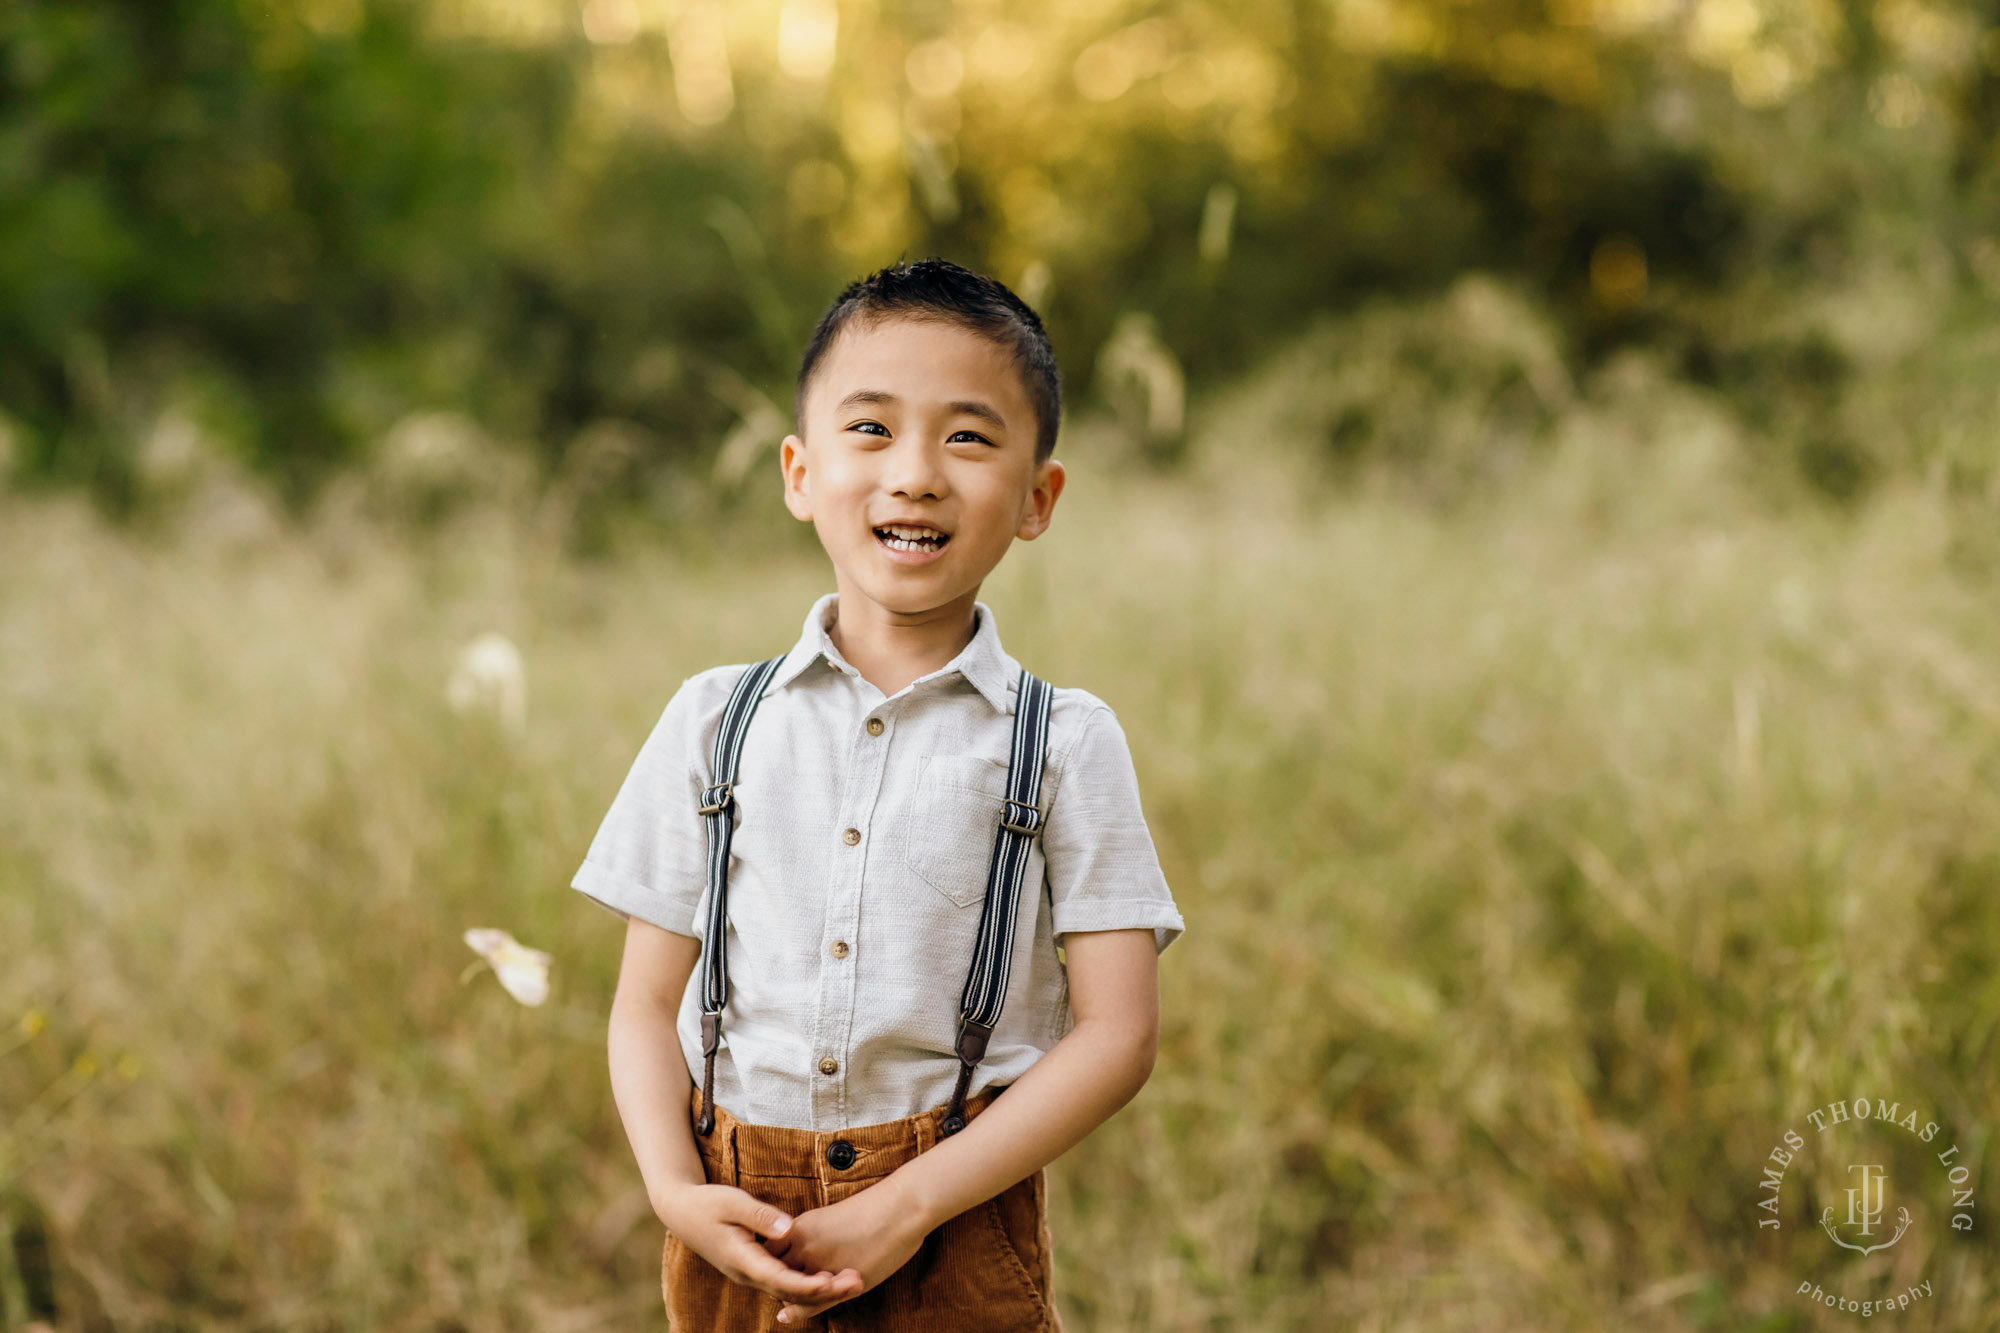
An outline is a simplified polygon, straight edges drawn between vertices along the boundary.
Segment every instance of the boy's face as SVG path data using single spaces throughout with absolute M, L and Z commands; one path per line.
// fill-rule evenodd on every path
M 788 434 L 780 449 L 787 506 L 798 519 L 812 521 L 833 563 L 843 607 L 865 600 L 896 616 L 925 616 L 943 608 L 968 610 L 981 584 L 1016 537 L 1031 540 L 1045 531 L 1065 478 L 1061 462 L 1035 462 L 1035 415 L 1010 352 L 995 342 L 953 324 L 897 317 L 851 324 L 842 331 L 815 371 L 801 415 L 806 438 Z M 930 528 L 929 541 L 907 543 L 882 530 L 887 526 Z

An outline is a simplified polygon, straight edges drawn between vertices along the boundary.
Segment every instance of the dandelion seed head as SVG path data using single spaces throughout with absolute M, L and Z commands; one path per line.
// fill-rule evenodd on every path
M 447 684 L 446 697 L 450 708 L 463 714 L 481 710 L 497 716 L 510 730 L 518 734 L 525 729 L 526 685 L 523 658 L 515 644 L 503 634 L 487 631 L 471 641 L 459 653 Z

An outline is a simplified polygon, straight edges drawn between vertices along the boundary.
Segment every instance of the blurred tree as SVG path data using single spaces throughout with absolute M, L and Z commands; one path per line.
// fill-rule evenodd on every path
M 1665 0 L 1205 0 L 1106 6 L 683 0 L 20 0 L 0 11 L 0 410 L 14 417 L 18 463 L 34 476 L 88 483 L 114 504 L 132 490 L 134 444 L 170 406 L 270 474 L 295 502 L 415 411 L 460 410 L 559 469 L 580 440 L 615 438 L 634 468 L 731 444 L 740 459 L 788 404 L 792 360 L 819 309 L 843 281 L 901 256 L 946 253 L 1035 292 L 1084 403 L 1114 329 L 1143 314 L 1193 384 L 1242 369 L 1321 312 L 1378 292 L 1436 292 L 1471 267 L 1500 272 L 1540 292 L 1561 321 L 1566 355 L 1589 361 L 1638 340 L 1675 350 L 1695 377 L 1789 403 L 1777 416 L 1837 417 L 1849 367 L 1871 362 L 1866 339 L 1798 327 L 1813 294 L 1897 265 L 1998 273 L 1993 123 L 1999 58 L 1989 1 Z
M 191 362 L 222 371 L 221 393 L 241 397 L 234 414 L 211 402 L 208 423 L 240 422 L 243 438 L 234 441 L 295 490 L 380 423 L 354 373 L 393 364 L 396 377 L 418 382 L 439 370 L 419 350 L 426 342 L 470 327 L 503 296 L 491 269 L 507 252 L 506 217 L 536 159 L 548 157 L 568 99 L 566 70 L 547 59 L 482 52 L 476 60 L 424 42 L 405 7 L 372 3 L 337 37 L 229 0 L 142 0 L 73 6 L 29 1 L 0 19 L 5 86 L 0 95 L 0 401 L 34 428 L 41 471 L 116 484 L 128 461 L 120 445 Z

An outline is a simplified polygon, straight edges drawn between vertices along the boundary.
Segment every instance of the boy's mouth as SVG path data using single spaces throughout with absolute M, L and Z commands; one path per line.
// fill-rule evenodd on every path
M 890 551 L 912 555 L 936 554 L 950 541 L 950 535 L 939 530 L 920 525 L 893 524 L 874 528 L 873 532 L 878 542 Z

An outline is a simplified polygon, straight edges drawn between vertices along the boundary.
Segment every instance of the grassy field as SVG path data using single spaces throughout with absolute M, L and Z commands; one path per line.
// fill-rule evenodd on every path
M 1361 477 L 1337 487 L 1272 434 L 1287 385 L 1267 378 L 1210 401 L 1184 475 L 1130 471 L 1086 430 L 1065 438 L 1072 480 L 1048 539 L 1018 547 L 985 588 L 1011 650 L 1042 674 L 1111 700 L 1132 739 L 1154 836 L 1189 929 L 1163 960 L 1165 1027 L 1158 1071 L 1140 1098 L 1051 1171 L 1060 1301 L 1078 1330 L 1847 1328 L 1793 1290 L 1847 1272 L 1807 1217 L 1760 1235 L 1757 1179 L 1780 1132 L 1837 1097 L 1896 1097 L 1951 1126 L 1987 1202 L 2000 1017 L 2000 582 L 1958 558 L 1958 518 L 1934 488 L 1893 480 L 1847 512 L 1784 497 L 1744 474 L 1726 417 L 1702 397 L 1636 373 L 1581 389 L 1549 443 L 1491 487 L 1443 506 Z M 659 1329 L 658 1242 L 608 1094 L 602 1044 L 621 931 L 565 886 L 643 736 L 686 673 L 781 650 L 830 574 L 808 530 L 785 528 L 774 480 L 724 524 L 583 561 L 506 507 L 479 506 L 418 537 L 336 505 L 303 534 L 236 520 L 127 536 L 66 503 L 0 499 L 0 1323 L 14 1329 Z M 1885 1283 L 1921 1269 L 1937 1295 L 1894 1318 L 1902 1329 L 1981 1329 L 2000 1323 L 1992 1227 L 1961 1238 L 1927 1228 L 1869 1269 Z M 443 685 L 460 646 L 490 628 L 520 644 L 529 683 L 523 732 L 450 709 Z M 497 925 L 556 955 L 551 1001 L 529 1011 L 467 965 L 462 929 Z

